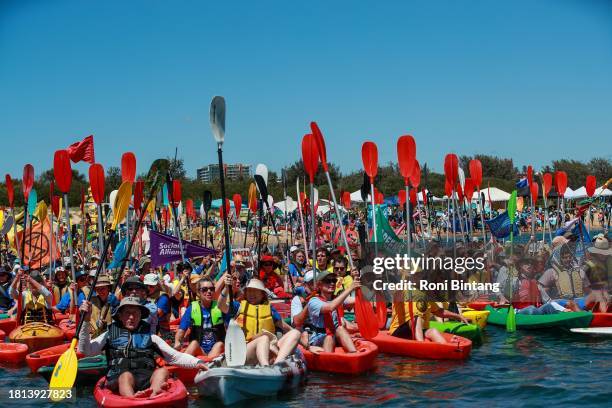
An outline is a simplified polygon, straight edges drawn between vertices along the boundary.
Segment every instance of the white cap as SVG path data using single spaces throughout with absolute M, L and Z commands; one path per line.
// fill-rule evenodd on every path
M 21 267 L 21 265 L 17 264 L 15 265 L 14 265 L 12 270 L 14 273 L 18 272 L 18 271 Z
M 95 277 L 96 273 L 96 269 L 91 269 L 89 272 L 89 277 Z
M 307 283 L 312 282 L 314 279 L 314 272 L 311 270 L 307 272 L 306 273 L 304 276 L 304 282 Z
M 144 276 L 144 285 L 154 286 L 158 285 L 159 280 L 159 276 L 155 273 L 150 273 Z
M 290 253 L 292 253 L 299 249 L 297 246 L 294 245 L 290 247 Z

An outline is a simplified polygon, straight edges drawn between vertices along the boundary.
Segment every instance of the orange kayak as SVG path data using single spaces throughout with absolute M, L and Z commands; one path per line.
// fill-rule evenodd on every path
M 36 373 L 40 367 L 46 366 L 53 365 L 57 362 L 62 354 L 70 347 L 70 343 L 65 343 L 59 345 L 40 350 L 29 354 L 25 357 L 25 361 L 30 368 L 33 373 Z M 79 359 L 83 357 L 82 353 L 77 353 L 77 356 Z
M 75 334 L 76 330 L 76 326 L 77 326 L 75 322 L 69 319 L 63 319 L 63 320 L 59 322 L 58 326 L 62 331 L 65 339 L 69 341 L 71 341 L 73 338 Z
M 138 397 L 124 397 L 117 394 L 105 387 L 106 377 L 102 377 L 97 383 L 94 389 L 94 397 L 99 407 L 116 408 L 123 408 L 132 406 L 147 407 L 161 407 L 165 408 L 176 407 L 186 407 L 188 393 L 184 385 L 179 379 L 168 378 L 168 388 L 161 393 L 152 398 L 148 394 Z
M 28 346 L 24 344 L 18 343 L 0 343 L 0 363 L 8 363 L 17 364 L 23 362 L 28 352 Z
M 356 339 L 355 344 L 358 353 L 346 353 L 342 347 L 337 347 L 333 353 L 327 352 L 323 352 L 316 354 L 306 350 L 301 346 L 299 346 L 304 356 L 308 370 L 313 371 L 319 371 L 332 373 L 349 374 L 360 374 L 369 370 L 374 367 L 376 357 L 378 354 L 378 348 L 373 342 Z
M 60 328 L 45 323 L 37 322 L 31 322 L 14 329 L 9 335 L 10 341 L 14 343 L 22 343 L 27 345 L 29 350 L 33 352 L 63 343 L 64 339 L 64 334 Z
M 374 338 L 370 340 L 376 344 L 381 352 L 391 354 L 407 356 L 419 359 L 448 360 L 462 360 L 469 357 L 472 347 L 472 341 L 463 337 L 447 333 L 441 333 L 448 343 L 442 344 L 433 342 L 427 339 L 424 341 L 410 340 L 392 336 L 386 331 L 382 331 Z
M 0 330 L 0 342 L 4 342 L 6 335 L 6 333 L 2 330 Z
M 612 313 L 606 313 L 594 312 L 593 314 L 593 318 L 589 326 L 590 327 L 612 327 Z
M 9 333 L 17 327 L 17 323 L 15 318 L 8 318 L 4 319 L 0 319 L 0 330 L 4 331 L 5 333 Z

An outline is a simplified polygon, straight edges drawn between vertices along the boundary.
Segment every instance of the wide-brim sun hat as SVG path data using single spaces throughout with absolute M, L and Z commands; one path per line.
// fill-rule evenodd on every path
M 589 247 L 587 250 L 589 253 L 601 255 L 612 255 L 612 248 L 610 248 L 610 244 L 606 238 L 602 236 L 598 236 L 595 240 L 593 246 Z
M 130 306 L 138 306 L 141 311 L 141 319 L 145 319 L 149 316 L 150 312 L 148 308 L 141 303 L 140 298 L 133 296 L 129 296 L 122 299 L 120 304 L 113 315 L 114 320 L 118 320 L 120 312 L 123 307 Z

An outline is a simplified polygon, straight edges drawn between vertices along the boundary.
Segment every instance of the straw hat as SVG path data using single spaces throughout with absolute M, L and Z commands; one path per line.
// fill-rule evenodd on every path
M 609 244 L 608 240 L 602 236 L 598 236 L 595 240 L 593 245 L 587 249 L 589 253 L 601 255 L 612 255 L 612 249 Z
M 99 287 L 112 286 L 112 284 L 110 278 L 106 275 L 100 275 L 98 278 L 98 279 L 95 286 L 97 288 Z

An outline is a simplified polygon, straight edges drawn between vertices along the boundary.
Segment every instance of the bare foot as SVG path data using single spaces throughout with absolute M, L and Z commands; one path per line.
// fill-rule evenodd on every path
M 147 389 L 135 392 L 133 396 L 134 397 L 136 398 L 145 396 L 148 392 L 151 389 L 149 388 Z
M 325 351 L 324 350 L 322 347 L 316 346 L 310 346 L 307 350 L 315 354 L 318 354 Z

